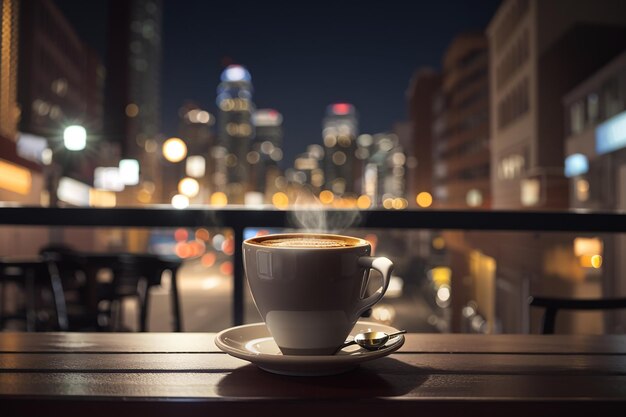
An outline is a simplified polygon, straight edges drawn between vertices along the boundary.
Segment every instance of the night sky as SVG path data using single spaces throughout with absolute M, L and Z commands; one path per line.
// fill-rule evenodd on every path
M 284 136 L 285 166 L 290 165 L 295 155 L 304 151 L 308 144 L 321 142 L 321 123 L 327 104 L 339 101 L 349 102 L 355 105 L 360 117 L 360 131 L 366 133 L 389 131 L 395 121 L 405 120 L 407 116 L 405 93 L 414 70 L 422 66 L 440 68 L 442 55 L 456 33 L 485 29 L 501 0 L 379 1 L 241 1 L 164 0 L 162 88 L 163 131 L 167 135 L 176 135 L 178 123 L 178 108 L 189 99 L 216 114 L 215 96 L 220 73 L 227 62 L 244 65 L 251 71 L 257 108 L 274 108 L 284 115 Z M 83 39 L 104 55 L 106 48 L 106 0 L 55 0 Z

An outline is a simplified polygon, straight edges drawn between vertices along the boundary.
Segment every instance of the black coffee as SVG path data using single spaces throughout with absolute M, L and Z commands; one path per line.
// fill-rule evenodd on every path
M 275 247 L 311 248 L 333 248 L 350 247 L 355 246 L 355 242 L 351 240 L 332 237 L 319 237 L 315 236 L 311 237 L 295 236 L 293 237 L 288 237 L 272 238 L 260 241 L 258 244 L 266 246 Z

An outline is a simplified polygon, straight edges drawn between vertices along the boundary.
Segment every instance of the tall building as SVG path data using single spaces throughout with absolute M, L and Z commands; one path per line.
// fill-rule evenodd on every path
M 433 157 L 433 126 L 434 116 L 433 111 L 434 99 L 441 86 L 441 76 L 432 69 L 423 67 L 414 73 L 407 91 L 408 109 L 411 132 L 411 141 L 410 146 L 403 144 L 407 154 L 407 193 L 409 201 L 413 201 L 416 195 L 421 192 L 427 192 L 432 195 Z
M 565 134 L 566 119 L 563 114 L 563 96 L 626 48 L 626 2 L 608 0 L 568 1 L 508 0 L 502 3 L 488 26 L 487 33 L 490 51 L 489 79 L 491 136 L 492 198 L 494 208 L 532 209 L 568 208 L 568 183 L 564 174 Z M 472 297 L 478 304 L 476 308 L 484 318 L 486 331 L 511 333 L 537 331 L 535 325 L 540 317 L 528 309 L 528 296 L 590 297 L 599 296 L 585 278 L 575 254 L 572 237 L 554 233 L 499 233 L 496 240 L 493 233 L 466 233 L 466 242 L 472 242 L 465 269 L 458 274 L 469 279 L 452 281 L 453 291 L 457 291 L 456 311 L 462 310 L 462 295 Z M 561 323 L 575 331 L 575 320 Z
M 139 159 L 142 179 L 160 185 L 161 160 L 157 153 L 161 121 L 161 113 L 160 99 L 162 43 L 162 0 L 110 0 L 109 5 L 109 16 L 107 40 L 107 75 L 105 101 L 105 134 L 108 140 L 120 144 L 122 157 Z M 156 196 L 160 195 L 161 190 L 156 190 Z
M 214 128 L 216 117 L 193 102 L 186 102 L 179 110 L 179 120 L 178 137 L 183 139 L 187 148 L 187 156 L 181 163 L 173 164 L 163 171 L 163 180 L 166 190 L 170 190 L 170 193 L 180 192 L 179 185 L 184 178 L 193 178 L 198 182 L 199 188 L 198 194 L 189 198 L 192 203 L 203 203 L 207 202 L 212 191 L 211 181 L 212 173 L 212 166 L 210 158 L 211 151 L 217 142 Z
M 487 28 L 491 57 L 490 61 L 491 145 L 493 207 L 498 208 L 565 208 L 568 204 L 567 183 L 563 175 L 563 142 L 565 121 L 561 109 L 561 100 L 564 94 L 619 52 L 625 43 L 626 3 L 618 0 L 578 1 L 557 0 L 551 1 L 525 0 L 507 0 L 501 5 Z
M 48 140 L 52 150 L 63 149 L 62 140 L 63 131 L 68 125 L 77 124 L 84 126 L 88 133 L 88 147 L 93 150 L 99 147 L 98 140 L 102 123 L 102 94 L 104 71 L 99 58 L 93 50 L 82 41 L 65 17 L 52 0 L 43 0 L 29 3 L 27 7 L 22 7 L 20 11 L 20 41 L 18 89 L 18 98 L 21 109 L 20 131 L 42 137 Z M 65 172 L 91 184 L 96 160 L 85 158 L 85 154 L 71 154 L 60 151 L 54 157 L 63 167 Z
M 43 181 L 40 167 L 36 164 L 19 156 L 16 145 L 20 108 L 17 100 L 19 28 L 19 17 L 21 2 L 17 0 L 0 0 L 0 20 L 2 27 L 0 34 L 0 201 L 13 201 L 28 204 L 38 204 Z M 9 244 L 14 246 L 14 241 Z
M 0 140 L 5 139 L 15 140 L 19 115 L 19 107 L 17 101 L 18 45 L 19 21 L 19 10 L 20 2 L 17 0 L 2 0 L 0 3 L 0 18 L 2 30 L 0 32 Z
M 570 207 L 580 209 L 619 211 L 626 211 L 626 50 L 617 57 L 569 92 L 563 100 L 566 135 L 565 144 L 565 176 L 570 180 Z M 605 297 L 626 297 L 626 237 L 622 234 L 611 234 L 598 237 L 582 237 L 575 240 L 579 247 L 577 255 L 589 278 L 590 284 L 597 286 L 597 293 Z M 624 320 L 609 321 L 615 317 L 609 316 L 608 328 L 613 328 L 614 323 L 623 323 Z M 602 280 L 597 280 L 598 270 L 602 272 Z M 615 330 L 623 332 L 624 328 Z
M 466 33 L 456 37 L 444 53 L 442 87 L 435 104 L 435 119 L 433 127 L 433 182 L 434 204 L 440 207 L 459 208 L 489 206 L 490 198 L 489 118 L 488 69 L 488 57 L 487 38 L 481 33 Z
M 247 161 L 250 165 L 250 190 L 253 192 L 262 193 L 265 197 L 265 201 L 269 202 L 271 197 L 270 192 L 272 182 L 279 176 L 279 171 L 278 164 L 283 158 L 282 144 L 283 138 L 283 130 L 282 126 L 283 118 L 279 112 L 273 109 L 258 109 L 253 115 L 253 123 L 255 127 L 256 135 L 252 143 L 251 149 L 246 156 Z
M 405 170 L 406 157 L 397 135 L 393 133 L 380 133 L 373 135 L 361 135 L 359 151 L 364 151 L 367 156 L 364 161 L 364 165 L 362 177 L 362 195 L 367 196 L 374 207 L 382 205 L 386 208 L 406 208 L 404 197 L 406 193 L 405 184 Z M 394 200 L 403 207 L 391 206 Z
M 255 133 L 252 118 L 254 107 L 252 96 L 253 90 L 251 76 L 247 69 L 239 65 L 230 65 L 221 73 L 221 82 L 217 89 L 217 104 L 220 110 L 218 128 L 218 139 L 219 145 L 214 151 L 214 158 L 216 162 L 216 173 L 214 179 L 217 190 L 225 192 L 230 204 L 243 204 L 246 192 L 250 190 L 249 179 L 250 166 L 247 158 Z
M 328 106 L 326 116 L 323 121 L 324 165 L 324 177 L 325 183 L 324 188 L 340 196 L 347 194 L 357 194 L 356 183 L 358 176 L 355 151 L 357 147 L 356 140 L 358 133 L 358 119 L 356 111 L 353 105 L 346 103 L 336 103 Z

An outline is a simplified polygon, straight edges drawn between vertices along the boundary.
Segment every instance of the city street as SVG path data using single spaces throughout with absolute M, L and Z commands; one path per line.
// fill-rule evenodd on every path
M 207 273 L 208 269 L 204 268 L 198 263 L 186 263 L 181 269 L 178 276 L 184 328 L 185 332 L 216 332 L 232 326 L 232 278 L 213 272 Z M 428 322 L 433 312 L 420 294 L 405 295 L 398 298 L 385 298 L 379 305 L 380 310 L 373 312 L 385 316 L 391 311 L 393 318 L 390 324 L 398 328 L 402 328 L 412 332 L 436 332 L 435 327 Z M 149 317 L 149 330 L 155 332 L 164 332 L 171 331 L 171 305 L 169 295 L 169 278 L 164 276 L 162 287 L 152 290 Z M 262 321 L 246 288 L 245 323 L 252 323 Z M 135 329 L 135 305 L 130 300 L 125 306 L 125 327 Z

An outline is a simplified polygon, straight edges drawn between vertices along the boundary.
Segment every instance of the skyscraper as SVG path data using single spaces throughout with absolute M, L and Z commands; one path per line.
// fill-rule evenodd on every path
M 488 61 L 487 38 L 481 33 L 467 33 L 455 37 L 444 55 L 443 66 L 442 89 L 435 102 L 435 118 L 433 128 L 433 201 L 436 206 L 456 208 L 489 206 L 490 200 L 489 114 Z
M 161 41 L 162 19 L 162 0 L 111 0 L 109 12 L 107 61 L 107 85 L 105 99 L 105 132 L 107 139 L 120 145 L 123 157 L 140 159 L 142 179 L 160 184 L 159 158 L 157 153 L 161 118 L 160 95 L 162 42 Z
M 324 188 L 340 196 L 346 194 L 353 194 L 357 192 L 355 185 L 358 174 L 356 170 L 357 166 L 355 162 L 356 140 L 358 133 L 358 119 L 356 111 L 353 105 L 346 103 L 335 103 L 327 107 L 326 116 L 323 121 L 323 141 L 325 150 L 324 157 L 324 173 L 325 183 Z
M 256 132 L 256 136 L 246 157 L 251 169 L 250 173 L 251 191 L 262 193 L 268 198 L 269 189 L 268 185 L 279 175 L 278 162 L 282 160 L 283 156 L 282 146 L 283 134 L 282 124 L 283 118 L 279 112 L 273 109 L 258 109 L 253 116 L 253 120 Z
M 255 134 L 252 119 L 254 108 L 252 97 L 253 88 L 250 74 L 247 69 L 239 65 L 230 65 L 222 72 L 221 81 L 217 89 L 217 104 L 220 110 L 218 128 L 218 147 L 214 149 L 214 157 L 216 164 L 216 171 L 214 179 L 217 190 L 225 192 L 230 204 L 243 204 L 246 192 L 250 189 L 249 180 L 249 164 L 247 157 Z
M 40 0 L 20 9 L 20 32 L 19 73 L 17 82 L 18 98 L 21 108 L 20 131 L 42 137 L 48 140 L 51 149 L 58 151 L 53 159 L 61 164 L 65 173 L 90 183 L 96 162 L 94 158 L 84 158 L 99 152 L 79 155 L 63 152 L 62 138 L 64 130 L 68 125 L 77 124 L 84 126 L 88 133 L 88 144 L 93 152 L 101 146 L 97 141 L 102 125 L 102 93 L 104 73 L 100 59 L 92 49 L 81 40 L 77 33 L 53 1 L 49 0 Z
M 0 16 L 2 29 L 0 32 L 0 138 L 14 139 L 17 131 L 17 124 L 19 112 L 17 101 L 17 75 L 18 53 L 18 30 L 19 2 L 16 0 L 0 0 Z
M 407 92 L 408 108 L 411 130 L 411 146 L 406 147 L 408 160 L 407 191 L 411 201 L 418 193 L 423 192 L 433 193 L 432 186 L 433 164 L 432 157 L 433 137 L 432 133 L 434 116 L 433 111 L 434 98 L 441 85 L 441 76 L 433 70 L 428 68 L 422 68 L 415 72 L 412 78 Z

